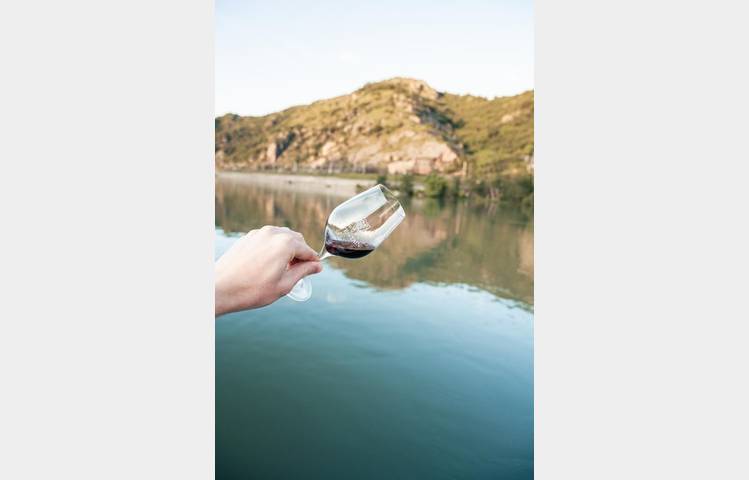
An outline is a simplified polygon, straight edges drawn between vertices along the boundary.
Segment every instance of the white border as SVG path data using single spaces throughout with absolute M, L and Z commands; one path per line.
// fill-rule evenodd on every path
M 0 216 L 4 225 L 0 253 L 0 385 L 0 478 L 155 478 L 204 479 L 213 477 L 214 422 L 213 259 L 213 2 L 135 1 L 118 3 L 86 1 L 13 3 L 0 7 L 0 48 L 2 52 Z
M 749 425 L 747 385 L 747 312 L 744 275 L 748 265 L 746 116 L 748 101 L 746 6 L 733 2 L 614 2 L 541 0 L 536 2 L 536 37 L 535 394 L 536 479 L 749 478 L 745 438 Z

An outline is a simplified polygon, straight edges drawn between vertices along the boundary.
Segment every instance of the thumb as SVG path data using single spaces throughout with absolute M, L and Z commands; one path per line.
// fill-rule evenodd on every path
M 296 283 L 304 277 L 308 275 L 320 273 L 322 270 L 322 262 L 314 260 L 316 261 L 307 261 L 294 263 L 284 274 L 281 283 L 285 290 L 291 290 Z

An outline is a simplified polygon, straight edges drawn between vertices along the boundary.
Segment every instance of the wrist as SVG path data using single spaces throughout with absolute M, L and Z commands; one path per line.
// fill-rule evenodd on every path
M 230 312 L 231 310 L 228 297 L 225 292 L 221 289 L 217 282 L 215 292 L 215 316 L 217 317 Z
M 214 300 L 215 306 L 215 316 L 217 317 L 226 313 L 230 313 L 239 309 L 234 303 L 237 296 L 231 292 L 226 283 L 218 274 L 215 280 L 215 296 Z
M 271 302 L 263 302 L 261 294 L 254 288 L 249 285 L 239 285 L 231 279 L 224 278 L 220 275 L 216 275 L 215 286 L 215 296 L 214 300 L 215 306 L 215 316 L 217 317 L 221 315 L 242 310 L 257 308 Z

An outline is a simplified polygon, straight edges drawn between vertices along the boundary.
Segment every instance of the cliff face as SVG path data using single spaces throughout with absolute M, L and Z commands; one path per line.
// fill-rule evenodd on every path
M 375 172 L 428 174 L 434 172 L 446 174 L 527 174 L 532 168 L 533 142 L 533 92 L 490 100 L 479 97 L 454 95 L 438 92 L 420 80 L 396 78 L 364 86 L 351 94 L 296 107 L 261 117 L 245 117 L 229 114 L 216 119 L 216 165 L 219 170 L 261 170 L 339 172 Z

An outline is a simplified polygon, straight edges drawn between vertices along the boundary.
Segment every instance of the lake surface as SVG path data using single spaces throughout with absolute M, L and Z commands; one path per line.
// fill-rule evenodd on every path
M 533 225 L 524 215 L 466 201 L 443 203 L 418 199 L 403 204 L 408 218 L 373 254 L 358 260 L 326 259 L 324 272 L 312 277 L 312 299 L 301 304 L 285 298 L 266 308 L 222 316 L 216 322 L 216 478 L 289 479 L 519 479 L 533 478 Z M 320 250 L 327 213 L 346 198 L 332 192 L 318 194 L 218 178 L 216 188 L 216 257 L 229 247 L 238 234 L 266 224 L 285 226 L 301 232 L 314 249 Z

